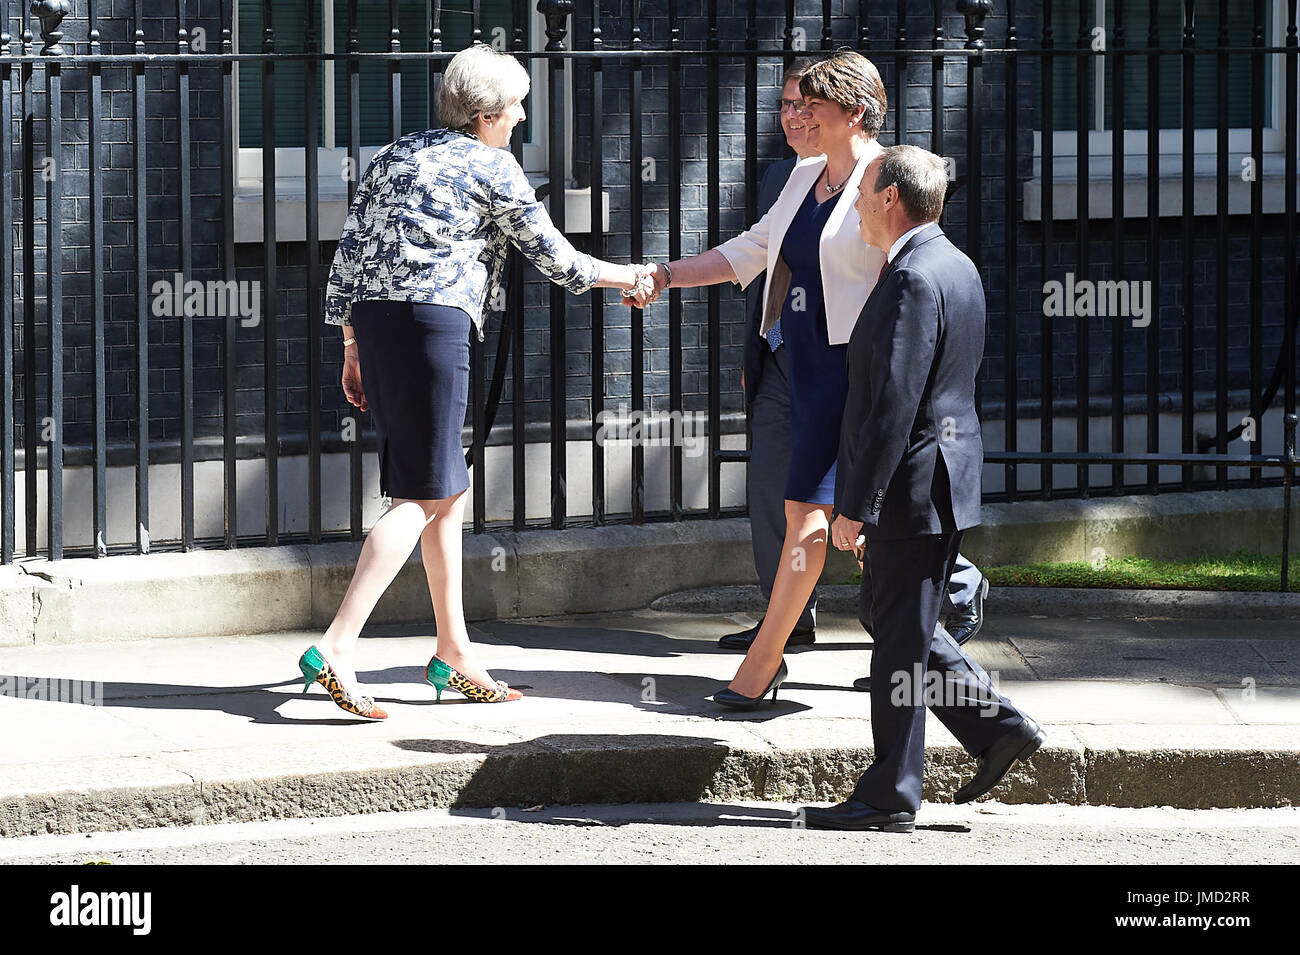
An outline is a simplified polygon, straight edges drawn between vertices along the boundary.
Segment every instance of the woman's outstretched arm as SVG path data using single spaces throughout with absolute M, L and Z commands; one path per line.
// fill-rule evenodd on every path
M 711 249 L 703 253 L 669 262 L 666 266 L 661 263 L 655 264 L 653 276 L 655 283 L 656 295 L 668 287 L 691 288 L 739 281 L 730 261 L 717 249 Z
M 594 258 L 576 250 L 554 225 L 517 162 L 507 152 L 501 160 L 498 178 L 492 182 L 492 215 L 509 239 L 544 276 L 575 294 L 582 294 L 594 287 L 634 290 L 646 270 L 643 266 L 622 265 Z M 653 290 L 647 281 L 635 304 L 641 305 Z
M 764 215 L 760 221 L 740 235 L 698 255 L 684 258 L 664 264 L 655 264 L 653 276 L 655 290 L 651 302 L 667 287 L 687 288 L 719 284 L 727 281 L 746 286 L 767 268 L 767 249 L 770 225 L 768 216 Z
M 622 265 L 598 259 L 593 259 L 599 270 L 595 286 L 603 288 L 617 288 L 621 290 L 633 289 L 639 280 L 641 272 L 638 267 L 633 265 Z

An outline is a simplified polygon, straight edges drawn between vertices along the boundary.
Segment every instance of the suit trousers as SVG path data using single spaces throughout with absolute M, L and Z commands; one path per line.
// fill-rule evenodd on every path
M 976 590 L 983 579 L 982 571 L 958 552 L 943 598 L 942 613 L 963 612 L 974 602 Z M 859 618 L 869 632 L 873 632 L 870 612 Z M 870 581 L 870 566 L 864 561 L 863 572 L 864 581 Z
M 859 617 L 873 635 L 870 706 L 875 760 L 858 782 L 852 798 L 886 811 L 917 811 L 921 802 L 924 758 L 924 735 L 927 705 L 972 756 L 977 756 L 1024 719 L 1024 714 L 996 691 L 987 673 L 960 648 L 938 621 L 942 601 L 959 551 L 961 531 L 903 539 L 881 539 L 869 536 L 867 548 L 869 567 L 859 594 Z
M 762 342 L 761 373 L 751 411 L 751 451 L 747 474 L 747 490 L 754 560 L 763 595 L 769 600 L 784 549 L 786 527 L 784 494 L 790 468 L 791 442 L 790 386 L 788 349 L 783 345 L 774 352 Z M 815 588 L 797 623 L 798 627 L 814 627 L 817 596 Z
M 945 611 L 963 611 L 973 603 L 976 590 L 983 578 L 982 572 L 959 552 L 945 594 L 944 607 Z

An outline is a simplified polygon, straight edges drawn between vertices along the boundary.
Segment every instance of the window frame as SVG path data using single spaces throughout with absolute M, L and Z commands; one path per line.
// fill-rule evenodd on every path
M 1051 141 L 1053 150 L 1052 177 L 1054 218 L 1071 219 L 1078 215 L 1075 207 L 1078 178 L 1078 130 L 1054 130 Z M 1270 180 L 1283 178 L 1285 139 L 1285 80 L 1283 68 L 1272 70 L 1272 103 L 1262 130 L 1263 155 L 1258 158 L 1257 176 Z M 1147 143 L 1150 129 L 1125 127 L 1122 138 L 1125 191 L 1125 218 L 1146 216 L 1145 192 L 1148 169 Z M 1157 186 L 1161 193 L 1161 215 L 1180 214 L 1181 196 L 1166 196 L 1172 182 L 1181 182 L 1183 174 L 1183 128 L 1171 128 L 1158 131 Z M 1090 193 L 1110 190 L 1113 170 L 1113 129 L 1088 129 Z M 1199 182 L 1218 176 L 1218 129 L 1195 129 L 1193 135 L 1193 175 Z M 1025 219 L 1041 219 L 1041 192 L 1043 186 L 1041 108 L 1038 123 L 1032 132 L 1033 143 L 1031 179 L 1025 183 Z M 1253 129 L 1248 126 L 1228 129 L 1228 156 L 1251 156 Z M 1268 0 L 1271 12 L 1269 24 L 1274 40 L 1286 34 L 1286 0 Z M 1111 204 L 1109 195 L 1090 198 L 1089 210 L 1110 212 Z M 1104 90 L 1105 74 L 1100 71 L 1095 87 Z M 1234 213 L 1241 199 L 1237 193 L 1230 199 Z M 1135 58 L 1143 56 L 1139 49 L 1125 48 Z M 1104 13 L 1107 0 L 1096 0 Z M 1266 205 L 1274 192 L 1266 188 Z M 1094 97 L 1094 105 L 1104 110 L 1104 105 Z M 1134 185 L 1142 191 L 1140 196 L 1133 190 Z M 1199 197 L 1195 207 L 1204 205 Z
M 319 174 L 318 193 L 322 201 L 346 193 L 342 178 L 328 174 L 327 170 L 339 169 L 348 156 L 347 145 L 337 145 L 341 134 L 346 141 L 346 130 L 337 126 L 347 118 L 337 114 L 333 95 L 338 78 L 336 65 L 345 67 L 345 61 L 324 61 L 320 76 L 324 108 L 323 146 L 316 147 Z M 537 92 L 546 85 L 545 59 L 533 58 L 527 65 L 532 83 L 525 107 L 529 113 L 531 140 L 523 142 L 523 168 L 534 177 L 545 177 L 549 170 L 549 104 L 545 95 Z M 261 192 L 263 147 L 243 147 L 239 141 L 239 72 L 233 71 L 232 98 L 236 186 L 242 193 Z M 305 163 L 304 146 L 275 146 L 276 186 L 278 194 L 295 195 L 301 192 L 305 195 Z M 334 17 L 325 17 L 325 12 L 336 0 L 314 0 L 320 5 L 321 51 L 327 53 L 335 48 Z M 545 20 L 533 6 L 530 10 L 529 51 L 536 50 L 545 34 Z M 567 129 L 573 127 L 572 70 L 565 70 L 565 109 Z M 383 144 L 359 147 L 360 169 L 364 170 Z M 566 143 L 565 177 L 572 180 L 571 145 Z M 232 21 L 232 47 L 239 52 L 238 15 Z M 425 0 L 427 9 L 431 11 L 430 0 Z

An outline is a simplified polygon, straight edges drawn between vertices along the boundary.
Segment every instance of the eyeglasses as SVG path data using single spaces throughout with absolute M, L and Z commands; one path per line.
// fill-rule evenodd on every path
M 780 104 L 780 113 L 796 113 L 801 112 L 804 108 L 803 101 L 799 100 L 781 99 Z

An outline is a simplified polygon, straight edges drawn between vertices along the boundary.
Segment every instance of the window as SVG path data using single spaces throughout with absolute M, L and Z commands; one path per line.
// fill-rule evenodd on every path
M 307 105 L 304 95 L 305 60 L 279 59 L 274 66 L 277 234 L 282 241 L 301 241 L 305 233 L 305 168 L 303 152 Z M 318 69 L 318 154 L 321 239 L 336 239 L 346 213 L 347 181 L 338 173 L 348 156 L 348 65 L 346 60 L 326 60 Z M 239 62 L 235 78 L 236 176 L 236 241 L 262 241 L 262 71 L 260 61 Z M 347 53 L 348 41 L 348 0 L 275 0 L 272 23 L 277 53 L 305 52 L 308 4 L 315 7 L 318 49 L 323 53 Z M 362 59 L 359 70 L 362 170 L 380 147 L 391 141 L 389 63 Z M 548 129 L 544 61 L 532 62 L 533 90 L 527 101 L 528 118 L 522 125 L 525 170 L 544 173 L 547 161 L 546 134 Z M 401 132 L 430 128 L 429 63 L 413 60 L 401 63 Z M 398 0 L 398 26 L 402 52 L 429 51 L 433 9 L 432 0 Z M 454 52 L 471 44 L 473 0 L 442 0 L 440 24 L 443 51 Z M 364 54 L 388 50 L 390 29 L 388 3 L 358 3 L 358 47 Z M 512 37 L 513 0 L 479 0 L 481 40 L 503 47 Z M 264 26 L 262 0 L 239 0 L 233 38 L 237 51 L 260 53 Z M 532 50 L 545 30 L 535 9 L 526 23 L 525 44 Z
M 1077 81 L 1079 58 L 1067 55 L 1056 57 L 1053 68 L 1054 112 L 1054 130 L 1078 131 Z M 1092 56 L 1084 63 L 1091 94 L 1089 130 L 1113 129 L 1113 63 L 1103 56 Z M 1124 122 L 1126 129 L 1148 129 L 1149 56 L 1126 56 Z M 1163 55 L 1159 56 L 1159 120 L 1161 129 L 1182 129 L 1182 56 Z M 1217 94 L 1218 62 L 1215 56 L 1198 55 L 1194 59 L 1194 120 L 1196 129 L 1214 129 L 1217 125 Z M 1228 110 L 1230 127 L 1249 129 L 1251 122 L 1251 63 L 1248 56 L 1234 54 L 1228 58 Z M 1056 49 L 1074 50 L 1078 36 L 1080 0 L 1053 3 L 1053 25 Z M 1164 3 L 1158 13 L 1159 42 L 1162 49 L 1181 49 L 1184 23 L 1182 3 Z M 1149 18 L 1147 6 L 1130 1 L 1125 6 L 1125 49 L 1147 47 Z M 1248 46 L 1254 34 L 1253 7 L 1245 3 L 1229 8 L 1227 26 L 1230 45 Z M 1196 29 L 1198 48 L 1219 44 L 1218 10 L 1199 14 Z M 1083 0 L 1096 14 L 1090 21 L 1104 26 L 1106 38 L 1115 37 L 1113 0 Z M 1270 117 L 1275 93 L 1272 85 L 1276 64 L 1272 57 L 1265 57 L 1265 117 Z M 1265 44 L 1269 43 L 1272 24 L 1266 24 Z
M 1079 124 L 1077 86 L 1080 58 L 1074 54 L 1079 39 L 1081 6 L 1092 13 L 1089 22 L 1101 28 L 1109 50 L 1114 32 L 1114 0 L 1054 0 L 1051 5 L 1054 48 L 1062 52 L 1052 58 L 1053 215 L 1067 219 L 1076 215 Z M 1124 5 L 1125 29 L 1123 141 L 1125 178 L 1124 215 L 1146 215 L 1149 56 L 1141 52 L 1148 45 L 1149 5 L 1128 0 Z M 1092 53 L 1083 62 L 1089 94 L 1084 104 L 1089 156 L 1089 211 L 1095 216 L 1111 213 L 1114 58 Z M 1162 54 L 1159 58 L 1159 145 L 1158 170 L 1161 214 L 1174 215 L 1181 211 L 1183 118 L 1182 55 Z M 1214 179 L 1220 174 L 1217 139 L 1219 57 L 1200 53 L 1194 57 L 1194 174 L 1197 181 L 1196 213 L 1214 212 Z M 1252 65 L 1249 53 L 1232 53 L 1228 59 L 1228 143 L 1230 162 L 1238 163 L 1251 152 Z M 1273 179 L 1282 176 L 1283 120 L 1282 62 L 1277 55 L 1264 54 L 1263 156 L 1257 157 L 1260 178 Z M 1183 3 L 1161 2 L 1158 15 L 1159 44 L 1162 49 L 1182 49 Z M 1249 47 L 1254 35 L 1253 3 L 1230 6 L 1227 25 L 1229 46 Z M 1219 46 L 1218 6 L 1211 10 L 1198 10 L 1195 45 L 1201 49 Z M 1285 2 L 1265 0 L 1265 46 L 1277 44 L 1284 35 Z M 1235 213 L 1249 210 L 1249 183 L 1237 181 L 1230 186 L 1230 210 Z M 1041 179 L 1026 183 L 1026 218 L 1040 218 Z M 1035 176 L 1041 175 L 1042 129 L 1034 132 Z M 1042 36 L 1043 0 L 1037 0 L 1035 39 Z M 1270 209 L 1281 192 L 1265 186 L 1265 210 Z M 1034 81 L 1035 98 L 1041 83 Z

